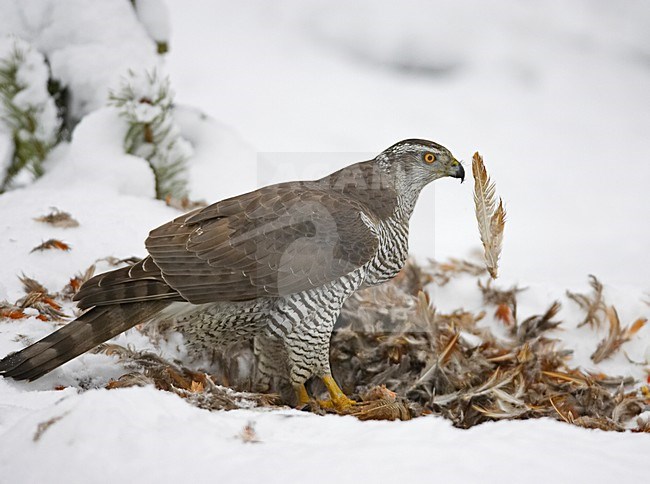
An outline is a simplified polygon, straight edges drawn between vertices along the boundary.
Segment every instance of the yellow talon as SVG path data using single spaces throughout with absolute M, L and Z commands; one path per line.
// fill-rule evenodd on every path
M 308 404 L 310 402 L 310 398 L 306 389 L 304 385 L 299 385 L 301 386 L 296 387 L 296 392 L 298 400 L 298 407 L 301 407 Z
M 326 387 L 331 399 L 323 401 L 319 400 L 317 402 L 319 406 L 325 409 L 331 409 L 340 413 L 344 413 L 357 403 L 346 396 L 330 374 L 321 378 Z M 306 405 L 311 401 L 308 393 L 304 385 L 300 385 L 295 387 L 298 403 L 297 407 L 302 407 Z
M 327 375 L 321 378 L 331 396 L 329 401 L 318 402 L 323 408 L 332 408 L 339 412 L 343 412 L 358 403 L 348 398 L 343 392 L 331 375 Z

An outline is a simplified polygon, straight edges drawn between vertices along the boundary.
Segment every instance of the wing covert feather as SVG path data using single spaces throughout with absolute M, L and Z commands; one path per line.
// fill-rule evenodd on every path
M 362 213 L 369 219 L 364 205 L 339 193 L 309 188 L 299 183 L 286 183 L 268 187 L 214 204 L 201 210 L 178 218 L 152 231 L 146 241 L 146 247 L 166 282 L 186 299 L 195 304 L 225 300 L 236 301 L 247 300 L 262 296 L 277 297 L 313 288 L 337 279 L 362 266 L 374 256 L 379 242 L 373 228 L 363 220 Z

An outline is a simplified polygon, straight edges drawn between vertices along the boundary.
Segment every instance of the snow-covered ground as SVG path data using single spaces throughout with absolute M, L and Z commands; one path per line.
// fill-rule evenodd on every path
M 563 291 L 588 292 L 587 274 L 594 273 L 605 283 L 605 298 L 617 307 L 624 325 L 650 313 L 650 222 L 650 166 L 644 158 L 650 150 L 650 9 L 645 2 L 570 1 L 356 2 L 328 1 L 235 2 L 168 1 L 172 33 L 165 63 L 180 105 L 175 119 L 195 152 L 190 164 L 191 197 L 213 201 L 277 180 L 321 176 L 344 164 L 367 158 L 400 139 L 417 136 L 437 140 L 467 162 L 475 149 L 481 152 L 509 211 L 499 285 L 521 284 L 530 288 L 520 295 L 519 317 L 541 312 L 555 299 L 562 300 L 563 344 L 575 351 L 572 365 L 643 379 L 650 360 L 650 327 L 645 327 L 623 348 L 631 359 L 646 365 L 630 365 L 622 351 L 597 366 L 588 358 L 605 332 L 576 327 L 582 316 Z M 650 436 L 585 430 L 548 420 L 489 423 L 467 431 L 455 429 L 441 417 L 426 417 L 408 422 L 359 422 L 350 417 L 320 417 L 292 410 L 215 412 L 195 409 L 178 397 L 149 388 L 81 391 L 80 384 L 99 388 L 125 371 L 106 355 L 84 355 L 36 382 L 21 383 L 0 379 L 0 482 L 157 482 L 342 481 L 394 480 L 464 482 L 550 481 L 573 482 L 646 478 Z M 127 8 L 114 1 L 84 8 L 85 29 L 73 22 L 57 27 L 67 8 L 79 10 L 80 1 L 28 1 L 28 15 L 10 25 L 53 59 L 52 72 L 69 80 L 80 96 L 73 104 L 76 116 L 84 116 L 70 143 L 59 146 L 49 158 L 45 176 L 29 187 L 0 195 L 0 299 L 14 301 L 23 294 L 18 277 L 22 272 L 58 292 L 74 274 L 102 257 L 143 256 L 146 232 L 179 213 L 153 198 L 153 178 L 144 160 L 123 153 L 125 126 L 113 108 L 105 108 L 106 91 L 124 67 L 158 62 L 143 45 L 153 46 Z M 441 180 L 424 192 L 412 223 L 411 249 L 420 257 L 466 257 L 479 245 L 469 183 Z M 0 357 L 52 331 L 54 324 L 31 318 L 18 321 L 0 320 Z M 434 303 L 443 311 L 481 308 L 481 295 L 472 278 L 462 278 L 434 291 Z M 79 228 L 53 228 L 33 220 L 54 206 L 69 212 L 80 222 Z M 70 243 L 71 251 L 29 252 L 32 248 L 50 237 Z M 0 0 L 0 27 L 4 33 L 18 2 Z M 143 335 L 134 330 L 118 338 L 119 343 L 151 348 Z M 259 443 L 244 443 L 238 434 L 252 421 Z M 164 37 L 155 21 L 146 31 Z
M 489 423 L 464 431 L 452 428 L 449 422 L 439 418 L 424 418 L 407 422 L 361 422 L 351 417 L 320 417 L 292 410 L 270 412 L 243 410 L 213 413 L 191 407 L 178 398 L 150 388 L 133 388 L 120 391 L 94 390 L 77 397 L 73 391 L 44 393 L 24 404 L 25 408 L 15 417 L 19 422 L 3 434 L 2 466 L 6 482 L 61 482 L 72 483 L 136 481 L 146 483 L 175 482 L 311 482 L 320 483 L 343 482 L 562 482 L 612 482 L 622 478 L 630 482 L 645 482 L 647 470 L 644 457 L 650 450 L 650 439 L 645 435 L 630 435 L 583 430 L 551 420 Z M 245 443 L 240 436 L 248 424 L 252 424 L 258 443 Z M 38 424 L 59 419 L 37 434 Z M 16 392 L 6 383 L 0 382 L 4 394 Z

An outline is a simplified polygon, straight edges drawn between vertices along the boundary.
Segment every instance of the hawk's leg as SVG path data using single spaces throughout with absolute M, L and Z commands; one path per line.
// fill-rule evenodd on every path
M 331 375 L 327 375 L 321 378 L 330 395 L 330 400 L 318 400 L 319 405 L 324 408 L 331 408 L 336 410 L 342 412 L 348 409 L 357 403 L 355 401 L 350 399 L 345 395 Z M 298 401 L 298 407 L 301 407 L 310 403 L 311 399 L 303 383 L 299 385 L 294 386 Z
M 363 280 L 362 271 L 356 271 L 339 280 L 312 290 L 294 294 L 278 301 L 274 311 L 269 317 L 269 330 L 284 342 L 289 379 L 297 395 L 299 404 L 306 403 L 310 400 L 304 385 L 307 380 L 314 376 L 321 378 L 329 393 L 330 399 L 324 406 L 343 411 L 355 403 L 346 397 L 331 375 L 329 359 L 330 340 L 335 322 L 345 301 L 359 286 Z
M 340 388 L 332 376 L 329 374 L 322 377 L 321 378 L 327 389 L 330 396 L 330 400 L 323 401 L 319 401 L 320 405 L 326 408 L 332 407 L 340 412 L 345 411 L 357 403 L 353 400 L 349 399 Z
M 310 397 L 305 387 L 305 383 L 310 377 L 315 376 L 319 377 L 325 385 L 330 396 L 329 400 L 318 403 L 323 407 L 343 411 L 355 403 L 346 396 L 332 377 L 329 362 L 329 340 L 331 331 L 327 325 L 318 329 L 325 331 L 316 330 L 310 327 L 310 331 L 305 331 L 305 327 L 297 326 L 294 331 L 284 335 L 284 342 L 286 350 L 286 359 L 290 381 L 296 394 L 299 407 L 306 405 L 311 401 Z
M 317 376 L 322 380 L 330 396 L 330 400 L 318 401 L 319 405 L 325 408 L 334 409 L 339 412 L 343 412 L 356 403 L 345 395 L 332 376 L 329 363 L 329 337 L 322 339 L 313 341 L 314 359 L 308 358 L 299 351 L 300 346 L 288 345 L 287 350 L 288 355 L 290 379 L 294 387 L 298 400 L 300 406 L 309 403 L 310 398 L 303 383 L 311 376 Z M 286 340 L 290 342 L 292 338 L 290 337 Z
M 257 368 L 259 376 L 260 391 L 269 391 L 282 380 L 286 381 L 288 369 L 287 366 L 287 355 L 283 341 L 276 337 L 266 334 L 257 334 L 254 339 L 254 353 L 257 357 Z
M 298 402 L 298 407 L 302 407 L 310 403 L 311 400 L 307 391 L 304 385 L 305 384 L 301 384 L 297 386 L 296 385 L 295 389 Z

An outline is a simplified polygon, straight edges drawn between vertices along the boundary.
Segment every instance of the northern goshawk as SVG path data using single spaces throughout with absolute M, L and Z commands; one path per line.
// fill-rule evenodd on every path
M 0 360 L 0 375 L 20 380 L 33 380 L 135 325 L 165 317 L 173 317 L 190 341 L 207 346 L 222 345 L 253 338 L 261 374 L 286 373 L 302 405 L 310 399 L 303 383 L 312 376 L 321 377 L 336 408 L 340 410 L 352 403 L 339 388 L 330 373 L 329 344 L 333 326 L 346 299 L 359 288 L 376 285 L 395 277 L 407 260 L 409 220 L 420 192 L 429 182 L 447 176 L 464 179 L 464 168 L 445 147 L 430 141 L 411 139 L 396 143 L 371 160 L 353 164 L 318 180 L 286 182 L 262 188 L 192 211 L 151 231 L 145 245 L 150 255 L 136 264 L 95 276 L 84 284 L 74 298 L 86 313 L 33 345 Z

